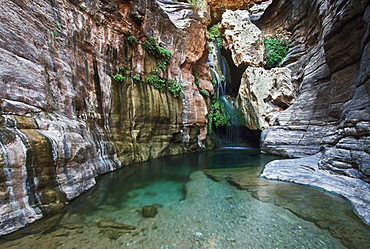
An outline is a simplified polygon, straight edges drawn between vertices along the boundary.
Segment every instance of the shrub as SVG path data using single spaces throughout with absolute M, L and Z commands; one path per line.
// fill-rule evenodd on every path
M 147 52 L 152 55 L 156 57 L 157 59 L 167 61 L 169 60 L 172 54 L 170 51 L 163 48 L 158 45 L 156 40 L 154 37 L 150 37 L 143 43 L 142 44 Z
M 137 41 L 135 36 L 129 36 L 127 39 L 128 43 L 132 45 L 134 45 L 138 42 Z
M 116 81 L 122 81 L 126 78 L 124 76 L 120 74 L 117 74 L 111 77 Z
M 194 82 L 199 89 L 200 86 L 200 82 L 199 75 L 197 71 L 193 71 L 194 81 Z
M 141 82 L 142 81 L 141 78 L 135 75 L 134 75 L 131 77 L 134 82 Z
M 183 93 L 182 84 L 182 82 L 177 82 L 176 80 L 172 79 L 168 79 L 168 88 L 170 92 L 175 96 L 173 97 L 181 97 Z
M 201 93 L 200 94 L 204 96 L 209 97 L 210 96 L 209 92 L 203 89 L 202 89 L 198 91 Z
M 289 46 L 287 42 L 280 38 L 265 38 L 264 41 L 265 46 L 266 50 L 266 63 L 265 67 L 266 69 L 270 69 L 275 67 L 279 67 L 280 64 L 283 60 L 287 54 Z
M 221 33 L 218 28 L 218 26 L 221 24 L 219 23 L 218 23 L 214 25 L 208 30 L 209 35 L 209 39 L 210 41 L 214 41 L 218 46 L 220 49 L 223 45 L 223 42 Z
M 223 104 L 220 100 L 216 100 L 211 106 L 209 114 L 209 130 L 212 131 L 213 126 L 217 127 L 229 124 L 229 119 L 227 113 Z
M 206 8 L 206 4 L 205 6 L 204 0 L 188 0 L 188 3 L 191 4 L 195 11 L 196 10 L 205 10 Z
M 155 75 L 150 76 L 145 79 L 145 82 L 151 85 L 153 85 L 153 86 L 161 91 L 162 91 L 165 86 L 165 80 L 158 76 L 159 75 L 153 74 Z

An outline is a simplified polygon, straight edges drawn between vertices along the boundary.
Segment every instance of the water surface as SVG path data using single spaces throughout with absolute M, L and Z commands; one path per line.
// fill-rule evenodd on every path
M 266 180 L 258 177 L 264 165 L 277 157 L 261 154 L 257 149 L 239 148 L 226 148 L 213 151 L 156 159 L 145 163 L 134 165 L 100 177 L 95 187 L 71 203 L 69 209 L 64 213 L 53 216 L 3 239 L 0 247 L 9 248 L 188 248 L 345 248 L 367 248 L 370 236 L 369 228 L 353 212 L 348 202 L 337 196 L 300 185 Z M 157 208 L 158 214 L 153 218 L 144 218 L 141 213 L 142 206 L 151 205 Z M 134 226 L 134 230 L 120 229 L 102 226 L 102 222 L 113 224 L 123 224 Z M 14 240 L 9 239 L 19 236 Z

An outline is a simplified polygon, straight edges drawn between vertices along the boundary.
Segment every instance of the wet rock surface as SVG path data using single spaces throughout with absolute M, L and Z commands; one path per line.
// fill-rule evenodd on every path
M 349 248 L 365 248 L 370 242 L 370 227 L 363 222 L 355 213 L 352 209 L 350 204 L 343 198 L 313 188 L 308 190 L 306 186 L 298 185 L 294 185 L 280 181 L 269 181 L 259 176 L 263 168 L 243 169 L 225 169 L 204 171 L 206 175 L 217 181 L 222 181 L 226 180 L 240 189 L 247 190 L 255 198 L 261 201 L 269 203 L 273 203 L 290 211 L 296 215 L 306 220 L 313 222 L 322 229 L 326 229 L 335 237 L 341 240 L 344 245 Z M 289 160 L 274 161 L 268 164 L 261 176 L 279 180 L 290 181 L 301 184 L 313 186 L 317 186 L 330 192 L 339 194 L 351 200 L 349 194 L 341 193 L 337 191 L 332 191 L 339 188 L 347 192 L 352 191 L 352 195 L 364 194 L 362 200 L 351 199 L 357 212 L 369 206 L 366 197 L 369 190 L 369 186 L 362 185 L 360 180 L 340 178 L 323 173 L 319 175 L 314 173 L 314 169 L 297 165 L 309 164 L 308 160 L 297 159 L 299 162 L 293 162 Z M 312 171 L 312 177 L 307 177 L 305 171 Z M 274 167 L 279 168 L 279 173 L 274 172 Z M 306 176 L 305 179 L 300 176 Z M 359 194 L 355 194 L 358 190 Z
M 1 234 L 12 232 L 45 215 L 60 211 L 68 201 L 75 198 L 95 184 L 95 177 L 134 162 L 139 162 L 162 156 L 182 153 L 199 149 L 206 137 L 207 108 L 204 100 L 199 93 L 192 98 L 195 89 L 192 68 L 196 62 L 199 68 L 206 62 L 201 60 L 204 51 L 206 27 L 198 13 L 188 9 L 189 16 L 181 29 L 176 27 L 166 13 L 166 3 L 159 4 L 155 1 L 88 1 L 83 4 L 77 1 L 17 1 L 7 0 L 1 2 L 0 47 L 0 106 L 1 110 L 0 127 L 0 160 Z M 156 58 L 147 53 L 141 44 L 149 37 L 154 37 L 160 45 L 173 53 L 166 72 L 161 72 L 161 76 L 184 82 L 184 97 L 176 98 L 166 89 L 161 91 L 146 83 L 134 81 L 133 76 L 141 78 L 151 75 L 156 65 Z M 136 36 L 137 44 L 129 44 L 126 39 L 130 36 Z M 122 74 L 124 81 L 113 80 L 112 76 Z M 190 32 L 199 34 L 196 39 Z
M 315 208 L 312 204 L 305 201 L 307 190 L 302 191 L 303 186 L 279 182 L 275 184 L 263 178 L 256 178 L 263 168 L 258 167 L 254 169 L 222 170 L 212 170 L 206 171 L 207 176 L 202 172 L 198 171 L 190 174 L 190 180 L 186 185 L 186 198 L 178 202 L 168 203 L 161 208 L 156 217 L 149 219 L 142 217 L 140 208 L 103 206 L 93 212 L 92 216 L 79 216 L 66 214 L 61 221 L 61 225 L 47 232 L 25 236 L 18 240 L 3 241 L 1 245 L 11 249 L 20 247 L 37 248 L 41 245 L 51 247 L 73 247 L 80 246 L 92 248 L 100 248 L 104 247 L 115 248 L 190 248 L 265 248 L 282 247 L 296 248 L 300 247 L 309 248 L 345 248 L 344 244 L 351 248 L 363 248 L 361 243 L 367 243 L 368 235 L 361 225 L 361 221 L 353 224 L 345 220 L 346 224 L 340 223 L 330 225 L 331 229 L 342 229 L 339 235 L 350 233 L 353 239 L 344 243 L 341 236 L 342 243 L 331 235 L 333 231 L 321 230 L 313 223 L 297 217 L 292 212 L 301 212 L 305 207 L 312 213 Z M 100 228 L 96 220 L 102 218 L 121 224 L 132 224 L 136 226 L 136 230 L 127 231 L 113 228 Z M 327 196 L 323 199 L 332 200 L 323 207 L 328 209 L 324 215 L 321 210 L 316 210 L 317 220 L 325 222 L 326 214 L 330 214 L 333 207 L 337 207 L 341 199 Z M 355 215 L 346 205 L 337 209 L 338 216 L 332 219 L 341 219 L 346 216 Z M 238 189 L 228 183 L 234 180 L 245 187 L 248 191 Z M 290 192 L 294 197 L 286 198 L 283 192 Z M 322 197 L 318 196 L 317 206 L 322 202 Z M 294 186 L 300 187 L 295 192 L 291 191 Z M 274 197 L 277 192 L 282 198 Z M 251 193 L 255 196 L 260 199 L 252 198 Z M 280 184 L 287 185 L 280 189 Z M 296 198 L 296 203 L 290 200 Z M 329 223 L 323 223 L 323 227 Z
M 295 102 L 286 110 L 279 114 L 274 125 L 263 131 L 261 139 L 261 149 L 268 153 L 293 157 L 304 157 L 321 153 L 315 160 L 311 158 L 273 163 L 266 167 L 266 177 L 299 182 L 316 186 L 338 193 L 349 198 L 362 217 L 369 223 L 368 197 L 369 169 L 370 165 L 369 160 L 370 135 L 369 131 L 370 109 L 369 99 L 370 93 L 369 69 L 368 65 L 369 57 L 369 15 L 370 7 L 368 1 L 348 1 L 344 4 L 321 1 L 312 2 L 308 1 L 293 2 L 285 1 L 275 1 L 267 8 L 265 13 L 257 23 L 264 34 L 272 34 L 282 29 L 291 32 L 290 48 L 287 56 L 283 62 L 283 66 L 290 68 L 292 72 L 292 83 L 298 90 Z
M 157 209 L 153 206 L 144 206 L 142 209 L 142 213 L 143 217 L 148 218 L 154 218 L 157 214 L 158 213 Z

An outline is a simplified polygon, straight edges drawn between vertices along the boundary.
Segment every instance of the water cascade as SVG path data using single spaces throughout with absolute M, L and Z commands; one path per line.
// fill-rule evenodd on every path
M 220 113 L 217 113 L 222 116 L 224 122 L 223 124 L 219 123 L 212 127 L 215 134 L 219 139 L 222 147 L 235 147 L 241 145 L 240 136 L 240 127 L 243 122 L 243 118 L 237 105 L 233 98 L 227 95 L 227 82 L 231 79 L 229 67 L 226 59 L 222 55 L 217 43 L 213 41 L 209 43 L 210 53 L 208 59 L 208 63 L 210 67 L 212 74 L 212 79 L 214 86 L 217 91 L 213 100 L 213 104 L 217 103 L 219 107 Z

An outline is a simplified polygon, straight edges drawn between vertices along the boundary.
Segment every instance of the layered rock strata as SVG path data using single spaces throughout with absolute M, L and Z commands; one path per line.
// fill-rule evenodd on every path
M 9 233 L 47 214 L 59 211 L 66 203 L 94 185 L 96 176 L 119 168 L 123 165 L 147 160 L 161 156 L 177 154 L 195 150 L 202 146 L 206 135 L 207 110 L 205 101 L 194 84 L 193 67 L 202 68 L 207 67 L 204 57 L 207 18 L 201 18 L 197 12 L 189 10 L 189 4 L 183 4 L 190 14 L 185 24 L 173 24 L 166 11 L 167 1 L 118 1 L 17 1 L 7 0 L 1 2 L 0 47 L 0 105 L 1 109 L 0 130 L 0 234 Z M 155 57 L 146 52 L 142 44 L 149 37 L 154 37 L 159 45 L 172 52 L 168 69 L 159 72 L 164 79 L 170 78 L 183 83 L 184 97 L 176 98 L 166 89 L 160 91 L 142 80 L 134 81 L 132 76 L 143 79 L 152 75 L 153 71 L 158 64 Z M 116 73 L 124 77 L 123 81 L 111 79 Z M 136 43 L 127 42 L 128 36 L 135 36 Z M 190 33 L 198 33 L 196 38 Z
M 305 158 L 298 161 L 284 161 L 272 163 L 266 166 L 264 176 L 275 179 L 288 180 L 320 187 L 340 194 L 349 198 L 354 204 L 358 213 L 370 224 L 370 201 L 369 197 L 370 167 L 370 109 L 369 26 L 370 5 L 368 1 L 305 1 L 295 2 L 282 0 L 273 2 L 258 23 L 264 34 L 271 34 L 282 29 L 290 31 L 292 35 L 289 52 L 283 64 L 292 70 L 292 81 L 299 91 L 296 100 L 290 108 L 278 115 L 275 125 L 266 129 L 262 136 L 262 150 L 266 152 L 293 157 L 302 157 L 319 153 L 304 164 Z

